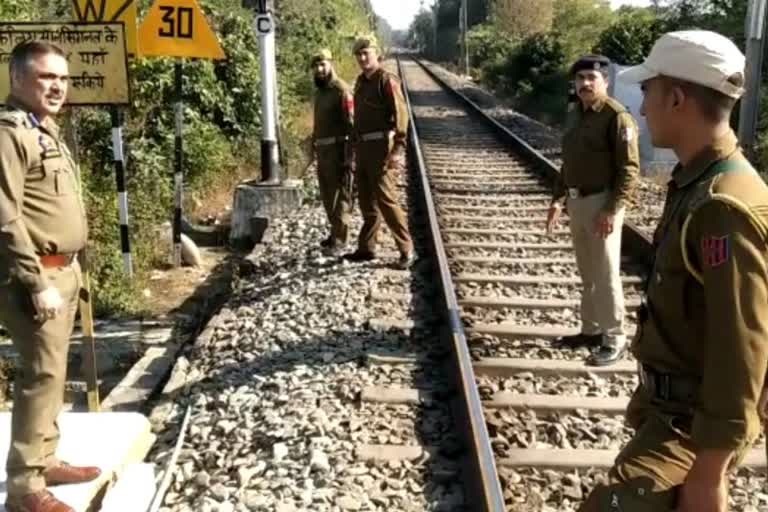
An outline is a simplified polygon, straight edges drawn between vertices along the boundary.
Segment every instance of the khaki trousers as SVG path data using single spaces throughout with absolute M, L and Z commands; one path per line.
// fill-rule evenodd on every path
M 56 454 L 59 438 L 57 419 L 63 405 L 69 343 L 77 310 L 79 293 L 82 282 L 80 266 L 76 263 L 69 267 L 44 270 L 49 282 L 59 290 L 63 300 L 63 311 L 54 319 L 41 323 L 34 319 L 35 312 L 29 293 L 24 287 L 14 282 L 0 287 L 0 322 L 5 326 L 20 357 L 14 388 L 14 401 L 12 413 L 11 444 L 6 464 L 8 500 L 14 501 L 26 494 L 39 491 L 46 487 L 42 474 L 44 470 L 57 464 Z
M 582 332 L 589 335 L 602 334 L 606 345 L 615 346 L 626 342 L 623 326 L 625 310 L 623 292 L 620 276 L 621 238 L 624 213 L 624 208 L 619 209 L 615 215 L 613 231 L 608 237 L 604 239 L 594 234 L 595 219 L 607 201 L 607 191 L 585 197 L 567 200 L 571 232 L 578 268 L 582 282 L 581 312 Z
M 413 245 L 406 222 L 405 214 L 398 204 L 396 189 L 398 169 L 386 169 L 386 162 L 391 146 L 387 141 L 360 142 L 357 147 L 356 156 L 359 204 L 364 223 L 359 235 L 358 244 L 359 250 L 371 253 L 376 253 L 378 235 L 381 225 L 382 216 L 391 231 L 397 246 L 401 254 L 410 253 L 413 249 Z
M 345 187 L 345 172 L 351 172 L 344 169 L 344 144 L 337 144 L 329 146 L 322 146 L 317 148 L 318 175 L 319 192 L 330 226 L 331 237 L 338 243 L 343 245 L 348 241 L 351 207 L 351 191 Z
M 696 458 L 696 447 L 691 439 L 690 432 L 692 420 L 691 414 L 674 413 L 675 406 L 665 410 L 654 404 L 644 388 L 638 386 L 627 409 L 627 422 L 636 430 L 634 436 L 618 455 L 610 472 L 607 484 L 598 484 L 577 512 L 673 512 L 677 509 L 678 491 L 685 480 Z M 748 443 L 736 450 L 728 470 L 736 469 L 747 453 L 752 443 Z

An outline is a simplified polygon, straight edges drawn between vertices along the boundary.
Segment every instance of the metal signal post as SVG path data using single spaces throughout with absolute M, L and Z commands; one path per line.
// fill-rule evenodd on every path
M 254 19 L 254 29 L 258 36 L 261 50 L 260 55 L 261 81 L 262 123 L 261 157 L 262 177 L 261 185 L 278 185 L 282 183 L 280 166 L 277 109 L 277 81 L 274 19 L 269 9 L 267 0 L 243 0 L 243 7 L 254 9 L 256 15 Z

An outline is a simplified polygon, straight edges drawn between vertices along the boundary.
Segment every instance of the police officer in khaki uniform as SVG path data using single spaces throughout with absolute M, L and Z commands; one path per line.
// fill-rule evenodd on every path
M 634 119 L 621 104 L 607 95 L 610 60 L 600 55 L 588 55 L 579 59 L 571 68 L 579 101 L 571 115 L 571 122 L 563 138 L 563 164 L 548 216 L 547 229 L 551 231 L 563 207 L 561 201 L 566 198 L 574 249 L 582 284 L 581 311 L 581 333 L 556 339 L 556 344 L 562 347 L 573 348 L 584 345 L 599 349 L 588 358 L 588 364 L 602 366 L 614 363 L 624 354 L 627 345 L 624 329 L 624 300 L 620 274 L 620 255 L 622 226 L 626 205 L 635 185 L 639 169 L 638 133 Z
M 768 355 L 768 188 L 741 152 L 729 122 L 732 109 L 743 92 L 745 58 L 731 41 L 714 32 L 695 30 L 667 33 L 659 39 L 643 64 L 625 71 L 619 79 L 640 83 L 644 93 L 643 111 L 654 146 L 674 149 L 679 161 L 670 180 L 663 214 L 654 236 L 656 255 L 647 290 L 647 306 L 641 310 L 639 330 L 631 349 L 640 365 L 641 382 L 628 406 L 627 419 L 636 432 L 617 458 L 608 483 L 597 487 L 582 506 L 580 512 L 723 512 L 727 510 L 727 471 L 736 467 L 758 435 L 760 427 L 757 404 L 765 378 Z
M 414 250 L 405 215 L 398 203 L 396 188 L 397 173 L 403 168 L 409 118 L 399 80 L 380 66 L 378 48 L 375 36 L 361 37 L 354 43 L 353 50 L 362 71 L 357 80 L 354 93 L 355 105 L 356 171 L 358 186 L 359 203 L 364 223 L 359 235 L 358 250 L 343 257 L 351 261 L 366 261 L 376 259 L 377 239 L 382 217 L 391 231 L 400 253 L 399 268 L 409 268 L 415 260 Z
M 17 45 L 10 57 L 11 93 L 0 113 L 0 319 L 20 356 L 12 415 L 11 444 L 7 461 L 7 511 L 12 512 L 74 512 L 46 490 L 47 486 L 92 480 L 101 473 L 96 467 L 74 467 L 58 460 L 56 454 L 59 435 L 56 419 L 62 408 L 69 340 L 73 327 L 81 281 L 80 270 L 75 256 L 86 244 L 86 218 L 81 196 L 79 172 L 52 118 L 62 107 L 67 93 L 68 66 L 65 54 L 58 48 L 47 43 L 30 41 Z
M 352 156 L 351 137 L 354 118 L 354 100 L 350 88 L 344 81 L 337 77 L 332 64 L 332 54 L 328 49 L 321 49 L 312 58 L 311 64 L 317 89 L 314 104 L 314 124 L 313 139 L 317 158 L 319 191 L 331 227 L 329 236 L 320 245 L 335 254 L 348 243 L 352 190 Z

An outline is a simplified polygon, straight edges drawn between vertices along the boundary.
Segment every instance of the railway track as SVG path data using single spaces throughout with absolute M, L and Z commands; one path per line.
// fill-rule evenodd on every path
M 566 221 L 549 237 L 543 231 L 555 167 L 517 136 L 485 115 L 414 59 L 398 63 L 414 121 L 408 154 L 413 168 L 411 188 L 423 191 L 419 216 L 423 229 L 429 230 L 426 244 L 439 293 L 431 305 L 406 317 L 385 314 L 369 321 L 374 328 L 415 333 L 431 331 L 436 317 L 445 325 L 442 339 L 451 348 L 450 368 L 453 379 L 454 416 L 465 443 L 460 476 L 465 483 L 467 511 L 574 511 L 598 478 L 603 478 L 620 448 L 632 435 L 622 420 L 627 401 L 637 383 L 632 356 L 608 368 L 591 368 L 582 364 L 588 350 L 562 351 L 551 348 L 552 339 L 578 330 L 579 281 Z M 622 276 L 627 304 L 627 333 L 633 334 L 644 274 L 652 251 L 645 232 L 627 223 L 624 232 Z M 443 398 L 430 383 L 423 387 L 367 387 L 362 392 L 363 402 L 415 406 Z M 755 470 L 766 465 L 762 446 L 749 455 L 744 467 L 732 480 L 732 509 L 753 511 L 759 500 L 746 491 L 759 477 Z M 397 272 L 380 279 L 370 298 L 383 304 L 416 300 L 414 293 Z M 418 357 L 372 357 L 376 365 L 417 364 Z M 417 454 L 391 449 L 389 459 L 414 459 Z
M 231 296 L 203 333 L 184 350 L 154 410 L 159 438 L 149 458 L 173 475 L 162 512 L 272 510 L 278 511 L 535 512 L 574 510 L 631 433 L 623 426 L 622 411 L 637 381 L 631 359 L 608 368 L 586 369 L 581 361 L 588 353 L 552 350 L 550 337 L 578 326 L 574 310 L 579 284 L 565 224 L 551 237 L 543 236 L 543 215 L 549 197 L 547 177 L 555 170 L 497 125 L 481 118 L 411 60 L 401 65 L 415 122 L 408 153 L 411 172 L 402 175 L 403 195 L 419 260 L 409 272 L 399 271 L 388 265 L 397 255 L 389 235 L 382 236 L 378 262 L 349 264 L 323 254 L 318 245 L 328 231 L 320 205 L 304 208 L 274 223 L 271 240 L 247 256 L 253 271 L 234 281 Z M 765 477 L 746 468 L 732 479 L 733 511 L 766 511 Z M 634 248 L 648 243 L 642 234 L 627 234 L 623 279 L 629 305 L 638 300 L 644 266 Z M 174 470 L 170 463 L 187 409 L 191 420 Z

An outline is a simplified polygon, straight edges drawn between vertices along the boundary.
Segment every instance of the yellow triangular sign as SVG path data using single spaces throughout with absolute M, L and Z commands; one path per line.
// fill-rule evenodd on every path
M 135 0 L 72 0 L 73 9 L 76 21 L 85 22 L 124 22 L 126 43 L 127 50 L 130 55 L 137 56 L 139 52 L 137 42 L 137 8 Z
M 196 0 L 156 0 L 148 13 L 144 18 L 139 28 L 139 37 L 142 56 L 158 56 L 215 59 L 224 59 L 225 55 L 215 35 Z

